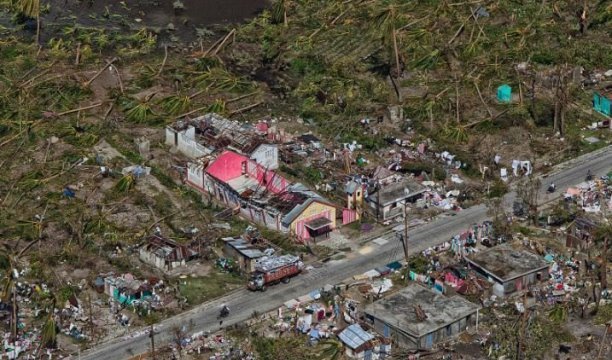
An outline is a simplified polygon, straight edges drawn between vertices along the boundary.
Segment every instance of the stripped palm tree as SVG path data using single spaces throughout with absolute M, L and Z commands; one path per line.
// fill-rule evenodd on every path
M 374 21 L 382 35 L 382 39 L 383 45 L 392 48 L 396 67 L 396 77 L 401 76 L 400 57 L 398 43 L 398 30 L 402 17 L 397 5 L 393 3 L 391 3 L 377 14 L 375 14 Z
M 285 27 L 288 26 L 287 12 L 289 4 L 289 0 L 277 0 L 274 5 L 272 9 L 272 19 L 273 23 L 278 24 L 282 23 Z

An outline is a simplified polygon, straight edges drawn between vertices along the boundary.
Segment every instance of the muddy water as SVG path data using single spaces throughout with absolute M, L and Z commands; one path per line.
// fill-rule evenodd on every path
M 49 31 L 75 22 L 87 26 L 100 26 L 109 28 L 146 26 L 151 28 L 164 29 L 171 23 L 174 28 L 174 34 L 182 40 L 191 40 L 195 38 L 195 29 L 219 24 L 238 23 L 255 16 L 271 4 L 269 0 L 181 0 L 184 6 L 184 11 L 176 12 L 173 4 L 176 0 L 49 0 L 50 6 L 50 12 L 43 19 Z

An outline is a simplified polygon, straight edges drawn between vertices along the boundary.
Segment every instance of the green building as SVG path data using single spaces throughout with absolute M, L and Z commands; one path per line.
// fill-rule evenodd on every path
M 598 112 L 607 116 L 612 116 L 611 108 L 612 98 L 612 93 L 595 92 L 593 98 L 593 109 Z

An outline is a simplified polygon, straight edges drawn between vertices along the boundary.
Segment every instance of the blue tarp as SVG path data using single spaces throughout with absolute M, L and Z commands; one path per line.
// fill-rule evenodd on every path
M 71 189 L 67 187 L 65 189 L 64 187 L 63 194 L 64 196 L 70 198 L 74 198 L 75 196 L 75 192 Z

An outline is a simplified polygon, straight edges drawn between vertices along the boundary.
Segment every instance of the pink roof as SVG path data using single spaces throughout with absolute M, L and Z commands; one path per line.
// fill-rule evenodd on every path
M 231 151 L 225 151 L 212 162 L 206 170 L 207 173 L 224 182 L 227 182 L 242 175 L 243 173 L 243 163 L 249 160 L 246 156 L 241 155 Z
M 269 127 L 268 124 L 268 123 L 261 121 L 263 122 L 259 122 L 256 126 L 256 129 L 261 132 L 265 133 L 267 132 Z
M 288 180 L 271 170 L 268 170 L 259 164 L 243 155 L 230 151 L 225 151 L 220 155 L 206 168 L 206 173 L 223 182 L 227 183 L 245 174 L 256 180 L 262 186 L 267 190 L 275 194 L 282 193 L 291 184 Z

